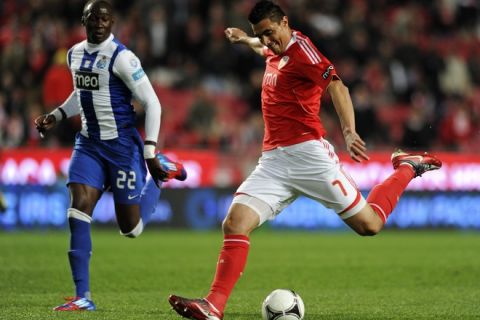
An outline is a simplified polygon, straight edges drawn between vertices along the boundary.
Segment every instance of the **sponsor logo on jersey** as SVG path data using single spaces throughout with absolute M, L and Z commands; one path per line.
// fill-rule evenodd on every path
M 99 90 L 99 74 L 91 72 L 83 71 L 77 71 L 74 76 L 75 84 L 76 88 L 80 89 L 89 90 Z
M 263 81 L 263 85 L 266 86 L 270 86 L 274 87 L 277 85 L 277 81 L 278 75 L 274 73 L 265 73 Z
M 280 69 L 284 67 L 288 62 L 289 61 L 289 57 L 288 56 L 284 56 L 280 61 L 278 67 Z
M 329 65 L 331 66 L 328 66 L 327 70 L 323 73 L 322 77 L 326 80 L 329 76 L 331 71 L 332 70 L 334 69 L 333 65 Z
M 107 64 L 107 60 L 106 56 L 104 56 L 97 62 L 96 67 L 99 69 L 103 69 L 105 68 Z
M 134 80 L 136 81 L 143 77 L 145 74 L 144 70 L 141 68 L 136 71 L 131 75 L 133 79 Z

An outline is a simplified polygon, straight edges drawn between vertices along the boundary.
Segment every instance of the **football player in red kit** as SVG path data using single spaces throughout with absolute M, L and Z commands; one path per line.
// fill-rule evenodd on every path
M 399 151 L 392 153 L 393 174 L 382 183 L 374 187 L 366 200 L 361 194 L 356 185 L 342 167 L 332 145 L 325 138 L 326 133 L 319 116 L 321 96 L 326 92 L 330 95 L 339 118 L 347 149 L 352 159 L 359 162 L 369 161 L 365 143 L 355 130 L 354 111 L 349 91 L 338 75 L 332 63 L 320 53 L 307 36 L 290 28 L 288 18 L 279 6 L 269 1 L 259 1 L 251 11 L 249 18 L 255 37 L 250 37 L 242 30 L 235 28 L 227 28 L 224 32 L 231 43 L 245 44 L 266 59 L 266 66 L 262 87 L 262 109 L 265 126 L 262 155 L 256 168 L 238 189 L 223 224 L 224 242 L 220 253 L 215 276 L 208 295 L 201 299 L 188 299 L 171 294 L 169 301 L 177 313 L 187 318 L 216 320 L 223 319 L 224 309 L 231 291 L 244 269 L 250 245 L 249 234 L 267 220 L 274 218 L 300 195 L 313 199 L 334 210 L 345 223 L 361 236 L 376 235 L 383 227 L 402 193 L 412 179 L 428 171 L 441 168 L 441 161 L 429 154 L 410 154 Z

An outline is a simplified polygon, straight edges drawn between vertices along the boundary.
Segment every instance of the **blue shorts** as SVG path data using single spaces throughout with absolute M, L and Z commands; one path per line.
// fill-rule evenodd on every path
M 140 201 L 140 195 L 145 183 L 147 172 L 143 155 L 143 143 L 137 131 L 133 128 L 131 134 L 125 134 L 118 138 L 110 140 L 101 140 L 97 138 L 88 138 L 77 132 L 75 144 L 71 159 L 69 168 L 67 185 L 71 183 L 77 183 L 87 185 L 103 191 L 110 187 L 113 194 L 115 203 L 128 204 L 138 204 Z

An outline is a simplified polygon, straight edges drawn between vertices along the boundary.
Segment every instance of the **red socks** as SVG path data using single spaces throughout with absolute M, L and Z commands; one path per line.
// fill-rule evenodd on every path
M 395 207 L 401 195 L 409 183 L 414 177 L 413 169 L 408 165 L 400 165 L 391 176 L 386 179 L 383 183 L 377 185 L 372 189 L 367 198 L 367 201 L 385 224 L 388 217 Z
M 224 241 L 217 265 L 216 274 L 209 293 L 206 298 L 211 303 L 220 311 L 223 312 L 228 298 L 234 286 L 241 275 L 245 267 L 250 244 L 249 241 L 249 237 L 242 235 L 224 235 Z
M 223 244 L 218 261 L 215 277 L 206 299 L 216 307 L 219 311 L 223 313 L 227 300 L 237 281 L 241 276 L 246 264 L 250 244 L 249 237 L 242 235 L 225 235 Z M 400 196 L 409 183 L 414 177 L 414 173 L 411 167 L 404 165 L 400 165 L 395 172 L 382 183 L 374 187 L 368 196 L 367 201 L 383 221 L 385 222 L 397 203 Z

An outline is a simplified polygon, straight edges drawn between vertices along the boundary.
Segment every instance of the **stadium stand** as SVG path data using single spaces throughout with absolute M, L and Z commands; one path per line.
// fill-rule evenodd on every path
M 399 145 L 411 149 L 428 147 L 448 151 L 474 152 L 480 141 L 480 4 L 476 1 L 438 1 L 434 2 L 369 0 L 327 1 L 304 1 L 284 0 L 279 2 L 289 13 L 291 25 L 304 31 L 328 57 L 332 57 L 344 81 L 349 85 L 359 117 L 376 121 L 376 127 L 359 125 L 359 130 L 373 150 L 384 150 Z M 125 23 L 114 28 L 114 34 L 138 54 L 155 85 L 163 107 L 162 136 L 164 147 L 217 149 L 229 153 L 240 153 L 247 149 L 259 150 L 262 130 L 258 105 L 263 61 L 240 47 L 228 45 L 223 34 L 225 26 L 237 26 L 250 30 L 244 18 L 253 2 L 249 0 L 241 1 L 115 1 L 116 13 Z M 42 141 L 35 132 L 32 119 L 50 109 L 68 95 L 69 87 L 62 58 L 66 49 L 84 37 L 78 14 L 85 2 L 81 0 L 18 1 L 3 0 L 0 4 L 0 143 L 3 149 L 27 146 L 70 146 L 79 124 L 77 119 L 61 126 L 62 135 L 52 134 Z M 324 101 L 322 111 L 331 142 L 339 146 L 344 145 L 330 101 Z M 428 141 L 417 140 L 420 135 L 428 137 Z M 144 122 L 140 113 L 139 126 Z M 196 112 L 207 116 L 195 116 Z

